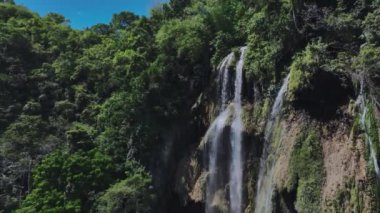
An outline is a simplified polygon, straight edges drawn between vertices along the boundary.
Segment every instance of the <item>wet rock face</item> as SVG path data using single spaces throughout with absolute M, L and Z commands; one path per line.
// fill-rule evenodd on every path
M 319 120 L 326 120 L 331 119 L 339 115 L 339 108 L 344 105 L 347 104 L 350 99 L 354 97 L 354 91 L 352 83 L 347 76 L 340 75 L 330 72 L 325 71 L 320 69 L 314 73 L 310 80 L 310 84 L 305 87 L 295 91 L 295 98 L 293 102 L 294 108 L 304 110 L 307 112 L 313 117 Z

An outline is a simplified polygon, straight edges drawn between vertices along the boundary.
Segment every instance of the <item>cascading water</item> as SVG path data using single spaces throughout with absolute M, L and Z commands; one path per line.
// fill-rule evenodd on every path
M 227 107 L 229 99 L 228 95 L 229 75 L 229 69 L 233 56 L 232 52 L 224 59 L 219 67 L 219 82 L 221 86 L 220 94 L 218 103 L 220 113 L 210 126 L 206 134 L 206 138 L 210 143 L 210 147 L 208 151 L 208 176 L 206 190 L 206 213 L 216 212 L 214 204 L 215 195 L 220 188 L 224 188 L 223 184 L 228 184 L 226 183 L 220 183 L 220 175 L 223 174 L 220 170 L 220 164 L 218 160 L 220 153 L 224 147 L 220 144 L 223 138 L 223 134 L 228 124 L 228 120 L 231 115 L 230 111 L 231 107 Z M 236 74 L 234 88 L 233 120 L 229 134 L 230 138 L 229 139 L 231 147 L 231 159 L 229 173 L 229 187 L 230 212 L 237 213 L 242 212 L 242 179 L 243 173 L 242 164 L 241 135 L 243 127 L 241 116 L 241 96 L 243 77 L 243 70 L 245 47 L 240 49 L 240 58 L 236 66 Z
M 269 119 L 267 122 L 265 130 L 264 137 L 265 141 L 267 141 L 269 140 L 271 135 L 272 135 L 272 131 L 274 122 L 279 114 L 281 110 L 283 104 L 283 100 L 286 92 L 287 92 L 288 84 L 290 76 L 290 74 L 288 74 L 286 78 L 285 78 L 281 87 L 277 95 L 270 114 Z
M 233 53 L 230 53 L 222 62 L 222 63 L 219 69 L 221 70 L 219 78 L 222 86 L 221 91 L 220 103 L 219 104 L 221 108 L 220 109 L 221 111 L 225 109 L 226 107 L 227 102 L 228 98 L 228 91 L 229 73 L 229 67 L 231 64 L 232 59 L 233 57 Z
M 207 185 L 206 190 L 206 212 L 213 212 L 213 197 L 215 193 L 218 189 L 218 167 L 217 163 L 218 159 L 219 142 L 223 132 L 227 119 L 228 119 L 229 111 L 226 107 L 227 102 L 228 98 L 228 90 L 227 90 L 229 79 L 229 69 L 233 56 L 232 52 L 224 59 L 218 69 L 219 71 L 219 82 L 222 86 L 220 90 L 219 101 L 218 99 L 219 109 L 220 113 L 211 125 L 206 133 L 206 137 L 210 138 L 211 144 L 210 143 L 211 148 L 208 152 L 208 166 L 209 172 Z
M 379 179 L 380 179 L 380 174 L 378 162 L 375 151 L 373 148 L 373 145 L 372 140 L 368 132 L 368 129 L 371 127 L 367 127 L 367 125 L 365 121 L 368 109 L 367 107 L 364 107 L 361 117 L 360 122 L 363 129 L 364 129 L 366 141 L 367 141 L 370 151 L 371 158 L 372 158 L 376 174 Z
M 269 144 L 272 133 L 274 123 L 279 115 L 283 104 L 283 100 L 288 87 L 288 83 L 290 76 L 289 74 L 285 79 L 278 93 L 274 103 L 265 128 L 264 136 L 265 142 L 262 156 L 260 160 L 260 166 L 258 180 L 257 184 L 256 203 L 255 213 L 264 212 L 269 213 L 271 209 L 271 201 L 273 192 L 272 179 L 274 171 L 274 162 L 268 159 L 269 151 Z
M 241 55 L 236 67 L 235 87 L 234 98 L 234 119 L 232 123 L 231 130 L 231 139 L 232 161 L 230 167 L 230 189 L 229 193 L 230 197 L 230 211 L 234 213 L 238 213 L 242 212 L 242 181 L 243 177 L 242 156 L 242 147 L 241 145 L 242 141 L 242 137 L 243 127 L 241 115 L 242 114 L 241 107 L 242 107 L 241 98 L 243 76 L 244 54 L 246 49 L 244 46 L 241 50 Z
M 366 124 L 366 118 L 368 110 L 367 105 L 366 107 L 364 88 L 364 80 L 363 76 L 361 76 L 360 83 L 360 93 L 356 101 L 356 103 L 360 108 L 361 112 L 360 123 L 362 128 L 363 128 L 365 136 L 365 139 L 368 144 L 370 152 L 370 155 L 373 162 L 376 174 L 378 179 L 380 179 L 380 174 L 378 162 L 376 155 L 376 153 L 373 147 L 373 144 L 372 139 L 369 133 L 371 126 L 367 126 L 371 124 Z

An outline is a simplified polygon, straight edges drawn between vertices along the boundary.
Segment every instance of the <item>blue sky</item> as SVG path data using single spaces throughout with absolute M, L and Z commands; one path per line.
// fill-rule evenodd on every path
M 100 23 L 109 23 L 112 17 L 112 14 L 123 11 L 130 11 L 140 15 L 148 15 L 151 8 L 157 5 L 165 0 L 15 0 L 17 4 L 25 6 L 33 11 L 37 12 L 43 16 L 50 12 L 60 13 L 70 20 L 70 25 L 74 28 L 81 29 Z

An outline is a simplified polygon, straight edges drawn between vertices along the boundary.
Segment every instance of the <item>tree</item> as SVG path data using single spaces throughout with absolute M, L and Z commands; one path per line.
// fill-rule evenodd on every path
M 156 36 L 156 41 L 161 51 L 169 55 L 176 52 L 176 57 L 189 60 L 191 62 L 195 62 L 201 58 L 207 47 L 208 34 L 208 30 L 201 17 L 194 17 L 192 18 L 183 20 L 175 19 L 170 21 L 161 27 L 159 31 Z
M 2 186 L 0 190 L 0 206 L 3 202 L 4 206 L 1 208 L 7 209 L 17 203 L 21 197 L 32 190 L 32 181 L 31 174 L 33 166 L 37 164 L 38 160 L 53 149 L 56 144 L 59 144 L 59 139 L 49 134 L 53 133 L 49 131 L 48 124 L 42 120 L 40 116 L 30 116 L 22 115 L 15 122 L 14 121 L 0 137 L 0 158 L 2 167 L 0 170 L 0 181 Z M 7 201 L 2 200 L 5 196 Z
M 138 19 L 138 16 L 130 12 L 124 11 L 118 14 L 114 14 L 112 18 L 111 24 L 114 29 L 125 29 L 131 25 L 132 23 Z
M 91 194 L 100 192 L 106 189 L 113 180 L 114 174 L 114 168 L 110 158 L 94 149 L 87 152 L 81 151 L 70 153 L 62 151 L 57 151 L 51 154 L 38 165 L 33 176 L 34 184 L 34 189 L 26 198 L 21 207 L 17 212 L 19 213 L 34 212 L 87 212 L 92 205 Z
M 133 213 L 138 212 L 143 213 L 147 213 L 152 211 L 151 206 L 153 199 L 152 183 L 151 176 L 145 171 L 143 167 L 134 162 L 127 162 L 127 166 L 126 179 L 119 182 L 110 187 L 98 200 L 98 204 L 97 209 L 98 212 L 115 213 Z
M 56 24 L 65 24 L 69 21 L 65 19 L 65 17 L 59 14 L 55 13 L 48 13 L 45 18 L 47 20 L 52 22 Z

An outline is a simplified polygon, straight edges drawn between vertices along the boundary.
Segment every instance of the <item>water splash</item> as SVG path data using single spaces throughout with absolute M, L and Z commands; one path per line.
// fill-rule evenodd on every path
M 272 180 L 274 171 L 274 166 L 272 160 L 268 158 L 269 154 L 269 145 L 270 139 L 272 135 L 273 127 L 274 123 L 279 115 L 283 104 L 283 100 L 287 91 L 290 74 L 284 79 L 284 80 L 282 85 L 278 93 L 274 103 L 265 128 L 264 137 L 265 141 L 262 156 L 260 160 L 260 166 L 258 179 L 257 186 L 257 190 L 255 203 L 256 203 L 255 213 L 263 212 L 268 213 L 271 211 L 271 202 L 273 191 L 273 184 Z
M 237 213 L 242 212 L 242 185 L 243 177 L 242 154 L 242 135 L 243 129 L 241 104 L 241 96 L 243 80 L 243 75 L 244 57 L 246 49 L 245 47 L 240 49 L 240 58 L 236 66 L 235 88 L 234 97 L 234 119 L 232 123 L 231 130 L 231 150 L 232 158 L 231 156 L 230 175 L 230 188 L 229 192 L 230 202 L 230 212 Z

